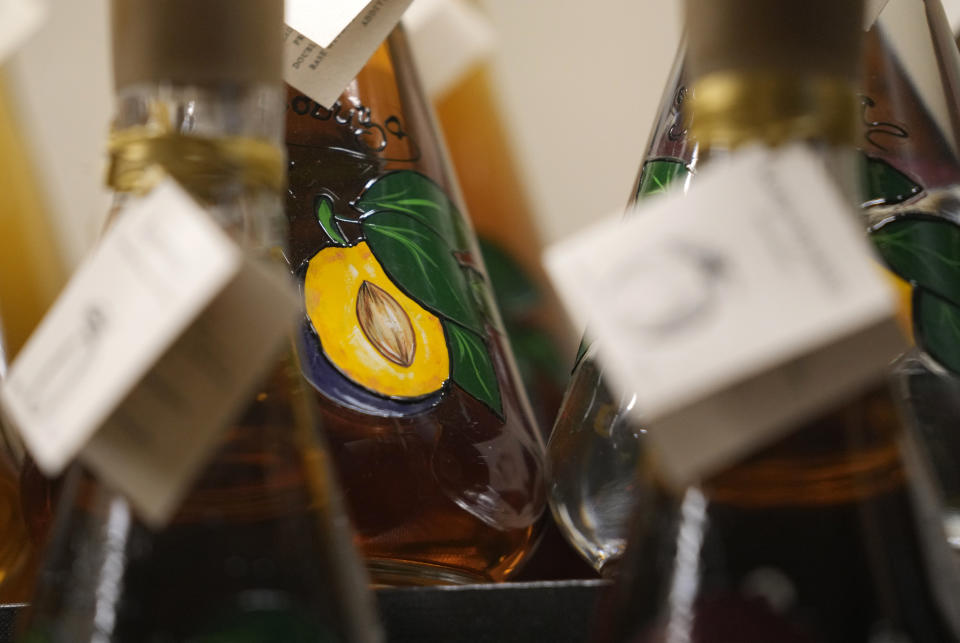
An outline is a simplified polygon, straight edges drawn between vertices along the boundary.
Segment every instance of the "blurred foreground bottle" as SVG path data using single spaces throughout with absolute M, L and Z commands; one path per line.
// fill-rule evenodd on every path
M 937 505 L 921 459 L 916 457 L 909 434 L 902 434 L 891 394 L 880 385 L 813 421 L 794 427 L 789 435 L 679 492 L 666 488 L 654 466 L 644 470 L 629 545 L 612 599 L 598 622 L 598 641 L 657 641 L 767 643 L 872 643 L 880 641 L 957 642 L 960 631 L 956 600 L 960 577 L 936 519 Z M 726 156 L 735 148 L 805 142 L 841 183 L 854 177 L 856 118 L 855 82 L 864 7 L 861 1 L 812 0 L 801 4 L 771 3 L 766 0 L 687 0 L 689 64 L 696 119 L 692 125 L 703 162 Z
M 917 347 L 895 365 L 902 393 L 909 401 L 911 420 L 919 426 L 926 454 L 934 463 L 939 484 L 949 498 L 945 520 L 950 541 L 960 548 L 960 437 L 956 429 L 960 416 L 960 334 L 960 273 L 955 266 L 960 259 L 960 136 L 952 114 L 960 112 L 958 56 L 940 0 L 891 0 L 867 33 L 860 101 L 862 134 L 856 143 L 863 153 L 862 204 L 871 235 L 904 294 L 904 322 L 914 329 Z M 635 464 L 642 456 L 641 429 L 632 426 L 626 412 L 631 399 L 612 400 L 589 353 L 578 367 L 549 449 L 552 472 L 549 488 L 552 508 L 565 525 L 569 536 L 587 557 L 603 565 L 621 552 L 626 525 L 622 508 L 635 494 Z M 676 119 L 676 111 L 689 91 L 681 78 L 667 87 L 676 104 L 664 105 L 637 196 L 662 190 L 674 177 L 688 178 L 697 161 L 696 140 L 687 141 L 686 130 Z
M 334 104 L 326 108 L 291 88 L 287 97 L 289 173 L 287 208 L 291 235 L 289 261 L 302 282 L 307 316 L 302 327 L 302 364 L 305 376 L 315 389 L 360 545 L 376 581 L 387 584 L 415 584 L 501 581 L 514 573 L 536 544 L 545 503 L 542 472 L 543 446 L 514 365 L 473 232 L 459 203 L 458 190 L 413 67 L 404 31 L 398 27 Z
M 5 76 L 0 70 L 0 192 L 3 196 L 0 200 L 0 314 L 4 338 L 0 338 L 0 378 L 6 361 L 16 355 L 63 285 L 65 274 L 62 255 L 54 240 L 40 186 L 32 171 L 32 159 L 18 123 Z M 0 422 L 0 603 L 21 602 L 27 600 L 34 572 L 34 548 L 30 541 L 21 509 L 19 478 L 24 453 L 17 436 Z
M 477 235 L 490 280 L 517 364 L 541 431 L 548 436 L 557 414 L 569 374 L 572 333 L 565 315 L 544 272 L 540 258 L 542 247 L 534 217 L 496 95 L 492 64 L 496 40 L 492 26 L 479 9 L 466 0 L 417 0 L 403 17 L 427 93 L 432 98 L 463 196 Z
M 635 502 L 638 467 L 643 452 L 642 429 L 631 414 L 634 404 L 633 396 L 614 393 L 606 384 L 602 366 L 596 360 L 596 349 L 588 335 L 582 341 L 570 382 L 548 444 L 548 495 L 551 509 L 561 530 L 573 546 L 598 572 L 609 574 L 621 557 L 625 548 L 629 513 Z M 630 203 L 662 193 L 670 187 L 685 189 L 697 166 L 699 149 L 696 141 L 688 138 L 688 124 L 683 121 L 681 110 L 690 97 L 684 70 L 685 47 L 681 45 L 668 81 L 648 147 Z
M 863 207 L 872 239 L 888 267 L 897 277 L 904 296 L 906 323 L 911 326 L 917 347 L 898 361 L 894 370 L 912 420 L 916 423 L 928 456 L 933 461 L 939 484 L 947 495 L 946 527 L 950 541 L 960 548 L 960 295 L 960 122 L 960 57 L 940 0 L 891 0 L 867 35 L 861 107 L 861 147 L 864 162 Z
M 223 438 L 223 442 L 167 526 L 154 530 L 138 518 L 129 502 L 76 464 L 68 473 L 32 610 L 23 626 L 22 640 L 32 642 L 249 642 L 380 641 L 363 570 L 350 544 L 313 412 L 290 347 Z M 286 241 L 280 191 L 283 185 L 281 47 L 283 4 L 280 0 L 168 0 L 113 0 L 114 69 L 119 105 L 111 141 L 110 183 L 117 193 L 114 216 L 124 217 L 123 208 L 150 192 L 165 177 L 174 177 L 250 255 L 269 261 Z

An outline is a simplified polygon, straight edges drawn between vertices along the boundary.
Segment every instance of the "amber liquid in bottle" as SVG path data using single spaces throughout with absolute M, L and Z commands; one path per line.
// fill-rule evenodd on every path
M 35 566 L 35 552 L 29 537 L 21 509 L 19 488 L 15 468 L 6 456 L 0 451 L 0 604 L 24 602 L 28 600 Z
M 105 640 L 114 642 L 245 641 L 373 641 L 357 633 L 345 615 L 352 613 L 357 587 L 353 582 L 350 556 L 339 555 L 345 543 L 334 528 L 336 504 L 330 505 L 327 454 L 317 447 L 308 417 L 303 417 L 305 399 L 296 399 L 300 375 L 291 360 L 276 369 L 238 422 L 228 431 L 223 445 L 170 524 L 158 533 L 138 520 L 122 497 L 108 490 L 86 472 L 74 468 L 64 488 L 64 518 L 56 522 L 27 632 L 41 641 Z
M 932 589 L 930 551 L 947 553 L 939 531 L 930 534 L 933 544 L 922 537 L 917 505 L 909 490 L 900 450 L 898 417 L 886 389 L 873 391 L 796 430 L 792 435 L 678 497 L 652 478 L 641 488 L 643 513 L 634 520 L 630 549 L 621 569 L 623 583 L 598 620 L 598 641 L 655 641 L 682 640 L 694 643 L 770 643 L 853 643 L 877 641 L 945 642 L 957 640 Z M 937 574 L 951 571 L 940 565 Z
M 450 381 L 435 393 L 401 398 L 357 386 L 324 356 L 326 348 L 341 345 L 345 337 L 317 332 L 309 319 L 304 322 L 302 359 L 321 411 L 358 543 L 376 582 L 408 584 L 502 580 L 513 574 L 536 543 L 544 501 L 541 470 L 542 449 L 512 366 L 507 337 L 498 329 L 495 312 L 484 323 L 485 344 L 495 378 L 486 383 L 500 391 L 501 409 L 494 409 L 476 388 L 472 394 Z M 290 264 L 301 279 L 325 257 L 354 257 L 348 270 L 369 271 L 374 261 L 365 250 L 362 221 L 379 208 L 370 206 L 361 215 L 354 206 L 384 177 L 414 177 L 420 186 L 432 184 L 455 202 L 457 193 L 431 122 L 430 112 L 412 71 L 403 32 L 397 29 L 333 106 L 325 108 L 290 87 L 287 98 L 287 135 L 289 166 L 287 212 L 290 223 Z M 481 308 L 493 309 L 475 246 L 454 255 L 459 265 L 470 267 L 473 296 Z M 361 297 L 353 291 L 321 301 L 322 311 L 341 310 L 351 316 Z M 388 208 L 406 215 L 423 203 L 381 193 L 381 199 L 393 199 Z M 411 355 L 444 340 L 436 333 L 407 344 Z M 318 221 L 318 208 L 333 214 L 337 240 Z M 367 293 L 390 290 L 394 303 L 403 296 L 381 277 Z M 462 331 L 445 321 L 446 342 L 455 350 Z M 457 213 L 444 210 L 446 218 L 436 225 L 468 226 Z M 426 252 L 407 263 L 432 263 L 437 257 Z M 454 234 L 469 238 L 469 227 Z M 432 230 L 416 228 L 429 237 Z M 387 236 L 396 231 L 386 225 Z

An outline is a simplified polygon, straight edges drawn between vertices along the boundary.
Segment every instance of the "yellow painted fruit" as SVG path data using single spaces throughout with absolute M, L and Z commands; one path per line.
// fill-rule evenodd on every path
M 329 247 L 320 251 L 310 260 L 304 283 L 306 312 L 320 340 L 325 355 L 341 373 L 354 382 L 372 391 L 389 397 L 414 398 L 434 393 L 442 387 L 450 375 L 449 353 L 440 320 L 402 292 L 389 278 L 364 241 L 352 247 Z

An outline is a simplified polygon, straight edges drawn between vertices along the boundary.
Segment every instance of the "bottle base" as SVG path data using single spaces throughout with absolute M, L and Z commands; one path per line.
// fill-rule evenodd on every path
M 492 578 L 467 570 L 415 561 L 392 560 L 382 559 L 368 559 L 366 562 L 372 585 L 376 587 L 459 585 L 480 584 L 493 582 Z

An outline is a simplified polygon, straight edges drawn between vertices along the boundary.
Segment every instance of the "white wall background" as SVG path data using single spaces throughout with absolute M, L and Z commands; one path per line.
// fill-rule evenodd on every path
M 502 90 L 501 100 L 545 241 L 558 239 L 597 217 L 623 206 L 628 197 L 678 39 L 678 0 L 480 0 L 500 33 L 501 45 L 494 68 Z M 104 142 L 111 109 L 108 49 L 107 0 L 49 0 L 53 15 L 47 25 L 9 64 L 14 93 L 47 182 L 49 199 L 67 256 L 75 262 L 95 238 L 108 201 L 102 187 Z
M 547 242 L 563 237 L 596 218 L 622 208 L 627 202 L 680 35 L 680 0 L 481 0 L 499 32 L 501 43 L 495 69 L 503 91 L 502 102 L 539 219 L 543 240 Z

